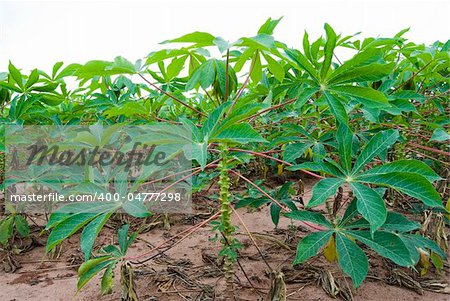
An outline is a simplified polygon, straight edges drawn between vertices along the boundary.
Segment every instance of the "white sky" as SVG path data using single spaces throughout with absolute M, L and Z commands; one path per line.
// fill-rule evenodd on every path
M 291 46 L 300 47 L 302 34 L 305 29 L 310 33 L 310 39 L 322 35 L 324 22 L 330 23 L 338 33 L 349 34 L 362 31 L 364 36 L 390 36 L 407 27 L 412 28 L 405 36 L 416 42 L 432 43 L 437 40 L 445 41 L 449 38 L 450 26 L 450 1 L 414 1 L 402 0 L 391 1 L 377 0 L 342 1 L 234 0 L 204 1 L 198 0 L 142 1 L 7 1 L 0 0 L 0 71 L 6 71 L 9 59 L 20 69 L 29 70 L 36 67 L 49 72 L 56 61 L 83 63 L 93 59 L 111 60 L 119 54 L 132 61 L 145 56 L 151 51 L 159 49 L 158 43 L 193 31 L 206 31 L 232 41 L 242 36 L 253 36 L 268 17 L 276 18 L 284 16 L 275 32 L 275 37 Z

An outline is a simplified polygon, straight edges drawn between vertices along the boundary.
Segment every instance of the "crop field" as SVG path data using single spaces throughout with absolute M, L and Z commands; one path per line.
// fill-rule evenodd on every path
M 450 152 L 450 39 L 428 45 L 404 38 L 407 28 L 390 37 L 367 37 L 348 35 L 325 23 L 321 37 L 295 32 L 303 42 L 297 50 L 277 39 L 274 32 L 281 19 L 269 19 L 251 36 L 232 41 L 206 32 L 196 31 L 161 43 L 161 47 L 134 63 L 121 56 L 111 61 L 93 60 L 84 64 L 56 62 L 51 70 L 25 70 L 11 61 L 6 72 L 0 72 L 0 167 L 0 301 L 112 300 L 133 301 L 180 300 L 250 300 L 273 301 L 296 300 L 449 300 Z

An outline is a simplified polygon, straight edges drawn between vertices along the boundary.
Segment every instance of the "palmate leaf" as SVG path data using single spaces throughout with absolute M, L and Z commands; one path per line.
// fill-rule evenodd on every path
M 328 242 L 330 238 L 334 231 L 321 231 L 319 232 L 311 233 L 305 237 L 298 243 L 296 255 L 295 259 L 293 263 L 294 265 L 302 263 L 313 256 L 315 256 L 322 247 Z
M 392 172 L 388 173 L 375 175 L 367 175 L 362 179 L 357 179 L 362 182 L 384 186 L 390 187 L 417 199 L 421 200 L 426 206 L 432 207 L 443 208 L 442 201 L 438 192 L 434 188 L 432 184 L 424 177 L 414 173 L 402 172 Z
M 387 211 L 383 200 L 379 194 L 373 189 L 361 184 L 352 182 L 351 181 L 350 186 L 357 200 L 357 209 L 366 220 L 370 223 L 371 231 L 373 233 L 384 224 L 387 216 Z
M 350 276 L 356 288 L 360 286 L 360 285 L 365 278 L 368 272 L 368 260 L 366 255 L 356 243 L 347 238 L 344 234 L 337 231 L 335 241 L 336 239 L 336 248 L 338 257 L 338 261 L 339 265 L 344 272 Z

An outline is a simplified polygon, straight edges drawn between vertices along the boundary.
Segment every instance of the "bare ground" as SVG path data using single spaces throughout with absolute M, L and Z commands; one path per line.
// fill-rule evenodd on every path
M 275 229 L 271 222 L 269 208 L 265 208 L 251 213 L 246 209 L 238 209 L 239 213 L 254 236 L 267 262 L 273 270 L 282 271 L 285 275 L 288 300 L 336 300 L 329 295 L 335 294 L 339 298 L 380 301 L 394 300 L 399 301 L 424 300 L 449 301 L 450 295 L 432 292 L 424 290 L 422 295 L 399 284 L 394 272 L 395 267 L 373 254 L 370 257 L 371 268 L 369 276 L 358 290 L 351 289 L 349 279 L 342 274 L 335 263 L 330 264 L 320 256 L 315 257 L 306 264 L 294 269 L 291 264 L 295 253 L 295 246 L 299 239 L 309 232 L 301 225 L 281 218 L 279 227 Z M 197 231 L 171 249 L 143 264 L 135 266 L 136 290 L 141 300 L 222 300 L 225 285 L 220 267 L 221 263 L 217 256 L 220 249 L 219 242 L 210 241 L 214 236 L 209 225 Z M 51 259 L 45 253 L 45 248 L 34 243 L 29 251 L 15 257 L 22 267 L 14 273 L 0 272 L 0 301 L 38 301 L 95 300 L 99 301 L 120 300 L 121 290 L 118 276 L 116 277 L 114 291 L 111 295 L 101 296 L 98 277 L 93 279 L 82 291 L 76 293 L 77 269 L 83 258 L 79 246 L 79 236 L 75 235 L 63 243 L 59 253 Z M 244 246 L 240 253 L 239 262 L 246 274 L 236 265 L 235 293 L 238 300 L 263 300 L 270 287 L 269 269 L 237 220 L 234 216 L 234 224 L 240 226 L 237 231 L 237 236 Z M 154 228 L 141 234 L 128 253 L 132 256 L 144 253 L 168 238 L 207 218 L 209 210 L 217 205 L 201 197 L 196 203 L 196 214 L 191 216 L 175 215 L 170 217 L 171 226 L 169 230 L 164 228 L 160 219 L 155 220 Z M 102 245 L 116 243 L 116 234 L 111 228 L 115 226 L 112 220 L 111 227 L 104 230 L 97 241 L 97 249 Z M 432 270 L 429 276 L 446 290 L 445 283 L 449 283 L 448 262 L 446 270 L 443 275 L 438 275 Z M 416 275 L 414 279 L 419 282 L 427 280 Z M 408 270 L 400 270 L 412 275 Z M 31 243 L 23 241 L 23 245 Z

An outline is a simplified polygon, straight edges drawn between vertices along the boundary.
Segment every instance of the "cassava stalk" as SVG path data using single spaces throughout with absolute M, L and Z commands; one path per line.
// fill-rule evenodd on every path
M 228 149 L 226 144 L 222 144 L 220 147 L 220 153 L 221 161 L 218 166 L 220 173 L 219 181 L 220 193 L 220 202 L 221 206 L 220 213 L 221 222 L 223 234 L 222 245 L 224 249 L 232 246 L 233 242 L 232 234 L 234 230 L 231 221 L 231 215 L 230 200 L 231 196 L 230 191 L 230 180 L 228 166 Z M 224 259 L 224 271 L 226 282 L 226 297 L 229 301 L 234 299 L 234 288 L 233 284 L 234 270 L 234 258 L 232 258 L 228 252 L 225 252 Z

